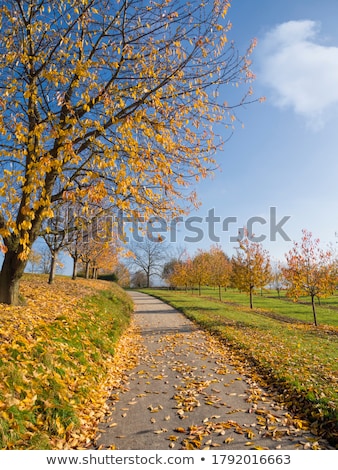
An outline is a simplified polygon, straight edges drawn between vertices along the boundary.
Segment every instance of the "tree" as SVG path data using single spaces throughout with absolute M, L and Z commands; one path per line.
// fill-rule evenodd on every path
M 39 235 L 43 221 L 53 215 L 52 205 L 59 201 L 100 201 L 107 198 L 113 206 L 133 215 L 178 214 L 195 202 L 194 192 L 186 189 L 196 180 L 206 176 L 215 166 L 213 155 L 222 143 L 213 131 L 213 124 L 223 123 L 231 129 L 235 118 L 234 109 L 251 100 L 251 89 L 247 88 L 234 103 L 222 101 L 226 91 L 221 87 L 253 81 L 249 58 L 254 42 L 243 55 L 239 55 L 232 42 L 227 42 L 229 23 L 225 18 L 230 2 L 225 0 L 178 2 L 91 0 L 8 0 L 0 5 L 1 36 L 0 41 L 0 163 L 2 171 L 0 193 L 0 233 L 4 258 L 0 278 L 0 302 L 18 303 L 19 281 L 24 271 L 31 247 Z
M 152 277 L 156 275 L 160 276 L 161 274 L 165 250 L 166 252 L 167 247 L 163 242 L 157 241 L 159 242 L 151 241 L 146 236 L 143 242 L 134 242 L 130 244 L 130 259 L 128 260 L 130 267 L 136 267 L 138 271 L 143 271 L 146 277 L 145 287 L 150 287 Z
M 88 244 L 88 248 L 86 254 L 86 260 L 90 260 L 89 261 L 88 265 L 91 270 L 91 276 L 93 279 L 97 279 L 99 269 L 100 271 L 107 272 L 113 272 L 116 267 L 118 263 L 118 250 L 114 243 L 99 243 L 92 240 Z M 86 277 L 88 277 L 88 272 L 86 268 Z
M 230 282 L 230 278 L 232 269 L 231 263 L 229 258 L 219 246 L 216 245 L 211 247 L 210 252 L 209 250 L 210 257 L 209 261 L 211 266 L 211 273 L 209 279 L 210 285 L 218 287 L 219 293 L 219 299 L 222 300 L 221 287 L 225 288 L 229 286 Z
M 177 259 L 170 268 L 170 272 L 168 273 L 167 280 L 172 287 L 184 287 L 186 291 L 188 288 L 193 286 L 193 263 L 192 258 L 188 257 L 185 259 Z
M 117 282 L 121 287 L 125 288 L 130 286 L 131 279 L 130 278 L 130 273 L 126 265 L 120 262 L 119 262 L 116 267 L 114 271 L 114 275 L 115 274 L 117 278 Z
M 178 267 L 177 265 L 180 265 L 181 263 L 178 259 L 174 258 L 172 258 L 164 264 L 161 276 L 164 281 L 169 284 L 169 287 L 175 287 L 175 285 L 173 282 L 175 272 Z
M 210 254 L 206 251 L 199 249 L 195 255 L 192 260 L 192 278 L 193 284 L 197 284 L 198 286 L 199 295 L 201 295 L 201 286 L 209 284 L 211 276 L 211 271 Z
M 66 249 L 66 250 L 72 259 L 73 263 L 72 276 L 72 280 L 75 280 L 77 276 L 78 270 L 78 264 L 81 258 L 81 252 L 80 248 L 82 241 L 82 231 L 79 229 L 72 232 L 72 237 L 70 243 L 67 244 Z
M 42 257 L 41 253 L 33 249 L 30 252 L 28 260 L 31 268 L 31 273 L 35 273 L 39 267 L 40 263 L 41 263 Z
M 315 326 L 317 326 L 317 320 L 315 302 L 315 297 L 324 298 L 330 295 L 334 292 L 337 281 L 337 266 L 333 254 L 331 250 L 324 250 L 319 247 L 320 239 L 312 239 L 312 233 L 303 229 L 301 243 L 295 242 L 292 249 L 285 255 L 287 266 L 283 269 L 283 273 L 288 285 L 287 290 L 287 295 L 297 300 L 302 295 L 309 295 L 311 298 L 311 303 Z
M 272 279 L 269 253 L 263 249 L 261 244 L 250 241 L 247 233 L 245 233 L 243 238 L 239 242 L 236 255 L 232 257 L 232 282 L 237 288 L 249 294 L 250 300 L 250 308 L 253 309 L 253 295 L 254 289 L 264 288 Z
M 147 287 L 147 277 L 144 271 L 140 270 L 139 270 L 132 274 L 131 281 L 132 286 L 136 288 L 142 288 Z
M 69 231 L 67 213 L 68 205 L 61 204 L 54 208 L 53 213 L 54 213 L 53 217 L 47 220 L 45 230 L 43 230 L 43 238 L 50 252 L 50 266 L 48 283 L 52 284 L 54 281 L 58 257 L 61 251 L 69 242 L 68 235 Z
M 277 290 L 278 298 L 280 298 L 280 293 L 284 286 L 285 288 L 285 281 L 283 272 L 283 268 L 280 262 L 277 262 L 272 269 L 272 287 Z

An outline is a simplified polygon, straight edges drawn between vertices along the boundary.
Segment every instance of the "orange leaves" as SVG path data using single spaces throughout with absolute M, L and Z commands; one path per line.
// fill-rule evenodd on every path
M 197 250 L 195 256 L 187 258 L 186 260 L 174 260 L 168 264 L 168 274 L 166 278 L 171 285 L 176 286 L 192 287 L 193 286 L 210 285 L 220 287 L 225 287 L 228 285 L 230 278 L 231 266 L 229 260 L 221 248 L 216 245 L 211 247 L 209 251 Z
M 316 312 L 314 298 L 326 297 L 334 292 L 338 277 L 336 263 L 333 254 L 330 250 L 324 250 L 319 247 L 319 239 L 312 240 L 312 234 L 306 230 L 302 230 L 303 236 L 300 244 L 295 242 L 293 248 L 286 255 L 287 266 L 282 270 L 287 283 L 288 291 L 288 295 L 296 300 L 302 295 L 307 295 L 311 296 L 314 322 L 317 327 Z
M 272 276 L 270 262 L 269 253 L 263 249 L 261 244 L 252 242 L 246 232 L 243 239 L 239 240 L 239 246 L 237 250 L 237 254 L 232 258 L 232 276 L 235 286 L 239 289 L 250 294 L 250 307 L 253 307 L 252 299 L 253 289 L 258 288 L 262 288 L 268 284 L 272 280 Z
M 183 4 L 176 10 L 173 2 L 166 5 L 167 11 L 143 5 L 136 9 L 134 3 L 127 3 L 121 17 L 118 2 L 109 1 L 109 7 L 101 11 L 88 4 L 84 14 L 81 8 L 70 6 L 66 0 L 57 3 L 47 0 L 42 8 L 29 8 L 30 14 L 19 8 L 13 0 L 9 0 L 9 7 L 3 8 L 1 46 L 6 59 L 0 66 L 0 81 L 3 92 L 0 103 L 0 134 L 6 142 L 0 149 L 0 160 L 5 164 L 0 178 L 3 218 L 1 226 L 14 237 L 16 245 L 21 245 L 21 259 L 26 258 L 44 220 L 49 217 L 51 204 L 60 201 L 65 192 L 71 194 L 70 201 L 82 200 L 101 204 L 104 197 L 114 206 L 131 213 L 136 206 L 140 207 L 146 216 L 163 213 L 177 215 L 197 202 L 192 187 L 195 181 L 210 174 L 214 163 L 213 156 L 222 143 L 212 130 L 213 122 L 232 124 L 233 112 L 225 113 L 216 91 L 233 83 L 244 83 L 250 76 L 247 54 L 233 54 L 233 45 L 228 48 L 225 32 L 231 26 L 224 21 L 229 3 L 215 1 L 202 22 L 191 22 L 192 17 L 201 15 L 206 5 L 194 0 Z M 34 212 L 34 216 L 21 220 L 17 210 L 23 206 Z M 17 253 L 5 238 L 6 249 Z M 245 99 L 239 99 L 238 105 L 245 104 Z M 125 42 L 125 31 L 131 32 Z

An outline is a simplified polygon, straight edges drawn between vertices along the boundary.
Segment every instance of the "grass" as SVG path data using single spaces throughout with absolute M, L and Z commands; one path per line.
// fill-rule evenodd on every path
M 309 297 L 301 297 L 298 302 L 294 302 L 285 295 L 285 291 L 281 291 L 280 298 L 275 290 L 267 290 L 262 293 L 257 292 L 253 299 L 254 309 L 259 309 L 293 319 L 310 323 L 313 323 L 313 317 L 311 303 Z M 338 327 L 338 294 L 320 300 L 320 305 L 317 299 L 316 306 L 318 323 Z M 249 296 L 234 289 L 222 290 L 222 300 L 226 303 L 235 303 L 246 307 L 249 306 Z M 201 296 L 206 296 L 218 300 L 218 289 L 214 289 L 209 287 L 202 287 Z M 198 291 L 194 291 L 194 295 L 198 295 Z
M 123 290 L 114 284 L 101 281 L 92 284 L 81 281 L 62 280 L 49 290 L 43 278 L 29 277 L 24 284 L 27 302 L 25 307 L 0 306 L 0 449 L 53 449 L 62 448 L 71 441 L 75 447 L 86 443 L 95 429 L 95 422 L 104 411 L 104 406 L 107 395 L 107 378 L 111 369 L 117 341 L 129 325 L 132 311 L 132 302 Z
M 245 363 L 250 369 L 264 384 L 274 387 L 280 394 L 280 398 L 287 407 L 308 419 L 317 432 L 327 438 L 336 446 L 338 445 L 338 434 L 337 430 L 338 416 L 337 411 L 338 407 L 337 378 L 338 366 L 337 359 L 338 329 L 332 319 L 334 312 L 328 315 L 325 311 L 317 315 L 322 323 L 326 318 L 328 325 L 313 326 L 311 322 L 295 321 L 299 319 L 304 320 L 303 309 L 312 308 L 307 305 L 298 305 L 288 301 L 275 298 L 255 296 L 256 304 L 260 309 L 249 310 L 247 296 L 233 292 L 227 292 L 222 302 L 212 297 L 210 289 L 204 290 L 202 295 L 174 291 L 149 289 L 144 291 L 167 302 L 209 331 L 217 335 L 235 351 L 240 363 Z M 292 323 L 286 320 L 293 319 Z M 270 315 L 265 315 L 268 310 Z

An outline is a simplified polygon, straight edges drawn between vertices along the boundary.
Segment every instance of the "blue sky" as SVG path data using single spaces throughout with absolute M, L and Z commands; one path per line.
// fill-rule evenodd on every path
M 260 217 L 268 222 L 263 226 L 260 221 L 253 224 L 254 235 L 266 237 L 263 244 L 273 258 L 283 259 L 285 253 L 291 248 L 293 240 L 300 240 L 302 229 L 310 230 L 316 238 L 320 238 L 322 245 L 336 244 L 335 234 L 338 230 L 337 204 L 338 200 L 338 39 L 337 27 L 338 0 L 286 0 L 282 1 L 262 0 L 234 0 L 227 16 L 233 25 L 228 39 L 234 39 L 239 51 L 244 51 L 253 37 L 258 39 L 258 44 L 252 56 L 252 69 L 256 75 L 253 86 L 256 97 L 264 96 L 267 101 L 247 106 L 238 112 L 239 123 L 232 137 L 217 156 L 221 169 L 212 180 L 207 180 L 197 186 L 197 193 L 203 205 L 191 215 L 205 219 L 211 208 L 221 220 L 234 216 L 238 222 L 229 224 L 229 232 L 223 232 L 221 222 L 214 224 L 214 230 L 226 252 L 231 256 L 237 243 L 230 242 L 230 236 L 235 236 L 237 230 L 254 217 Z M 198 243 L 186 243 L 187 232 L 183 227 L 179 234 L 180 243 L 193 253 L 197 248 L 208 248 L 212 243 L 208 234 L 207 225 L 198 222 L 194 225 L 201 227 L 204 233 L 203 240 Z M 281 225 L 290 242 L 275 231 L 275 240 L 270 240 L 270 210 L 275 211 L 277 225 L 283 217 L 290 217 Z M 196 233 L 187 234 L 196 237 Z M 224 98 L 228 97 L 226 89 Z

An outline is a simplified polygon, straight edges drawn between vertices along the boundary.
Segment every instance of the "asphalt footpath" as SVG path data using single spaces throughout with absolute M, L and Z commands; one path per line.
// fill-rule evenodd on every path
M 329 449 L 328 444 L 311 433 L 307 423 L 292 414 L 280 404 L 271 391 L 263 389 L 248 375 L 231 365 L 228 348 L 214 337 L 202 330 L 175 309 L 161 301 L 143 293 L 131 292 L 135 307 L 134 321 L 140 332 L 143 347 L 138 364 L 133 370 L 129 371 L 123 386 L 113 391 L 109 404 L 110 410 L 105 420 L 100 425 L 99 433 L 95 442 L 95 449 L 137 450 L 224 449 L 290 450 Z

